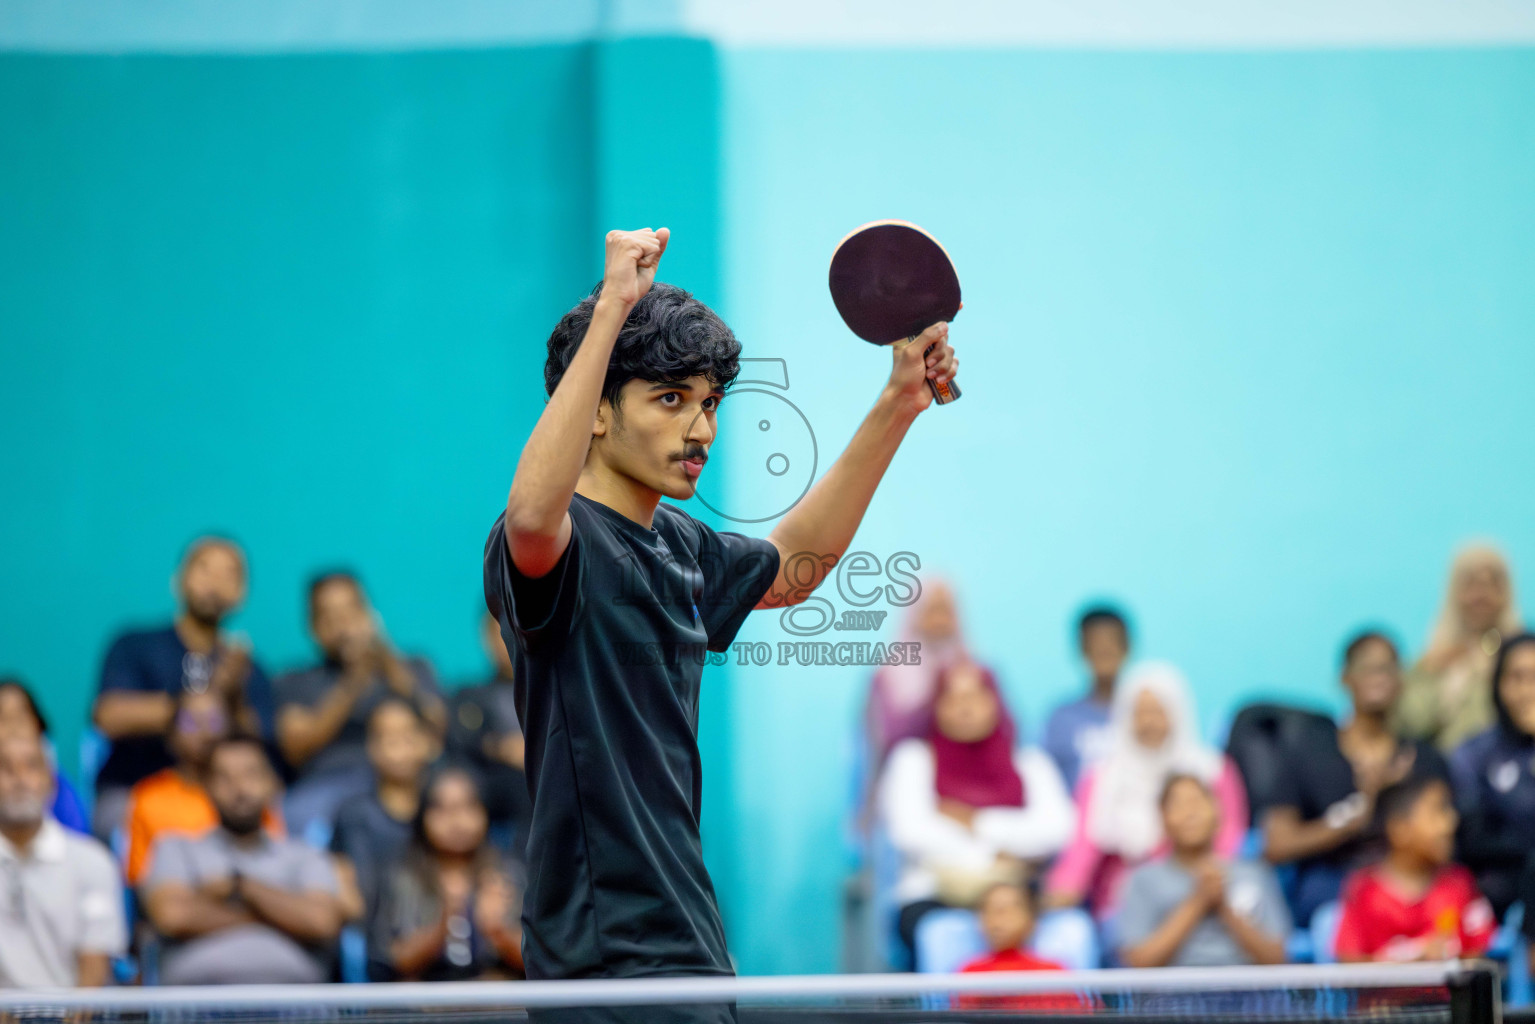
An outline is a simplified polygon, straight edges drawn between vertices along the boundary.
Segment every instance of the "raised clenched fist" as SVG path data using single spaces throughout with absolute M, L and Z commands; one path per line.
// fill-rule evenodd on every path
M 654 281 L 657 267 L 669 241 L 670 230 L 664 227 L 657 230 L 648 228 L 632 231 L 609 231 L 606 237 L 605 265 L 602 295 L 632 306 L 647 293 Z

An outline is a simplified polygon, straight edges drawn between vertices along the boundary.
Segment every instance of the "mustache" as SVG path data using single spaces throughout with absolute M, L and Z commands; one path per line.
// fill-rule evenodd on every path
M 673 460 L 682 460 L 697 461 L 702 463 L 706 463 L 708 458 L 707 451 L 702 445 L 694 443 L 686 446 L 684 452 L 673 456 Z

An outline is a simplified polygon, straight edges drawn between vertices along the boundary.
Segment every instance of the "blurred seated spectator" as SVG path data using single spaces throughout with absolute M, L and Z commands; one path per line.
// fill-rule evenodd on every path
M 224 696 L 236 710 L 239 729 L 270 739 L 273 725 L 273 692 L 269 679 L 247 649 L 224 632 L 221 625 L 243 604 L 247 593 L 247 569 L 243 552 L 233 541 L 219 537 L 202 537 L 190 544 L 175 581 L 181 607 L 172 624 L 159 629 L 124 633 L 112 643 L 105 658 L 93 711 L 94 726 L 111 742 L 111 751 L 97 774 L 92 831 L 106 843 L 123 820 L 129 791 L 135 783 L 173 764 L 165 744 L 174 711 L 174 696 L 180 692 L 211 690 Z
M 865 710 L 872 764 L 871 779 L 877 779 L 883 764 L 895 745 L 906 739 L 925 738 L 931 717 L 931 707 L 939 677 L 946 668 L 968 658 L 953 589 L 943 580 L 931 577 L 924 579 L 917 599 L 906 609 L 897 640 L 920 645 L 920 663 L 883 666 L 874 673 Z
M 1037 748 L 1017 746 L 1017 731 L 989 671 L 967 660 L 951 667 L 941 675 L 925 739 L 905 739 L 892 752 L 880 784 L 879 806 L 892 844 L 904 860 L 895 894 L 902 907 L 898 924 L 907 949 L 914 948 L 916 928 L 924 914 L 944 906 L 971 907 L 985 890 L 998 881 L 1022 882 L 1031 871 L 1063 848 L 1072 831 L 1076 813 L 1052 760 Z
M 218 815 L 219 827 L 199 837 L 164 835 L 154 847 L 150 871 L 141 889 L 147 919 L 163 939 L 159 977 L 167 985 L 315 983 L 330 980 L 342 917 L 337 879 L 328 856 L 297 840 L 272 837 L 262 829 L 264 814 L 277 795 L 277 778 L 260 741 L 232 735 L 221 740 L 210 753 L 207 790 Z
M 1503 554 L 1493 546 L 1477 544 L 1465 547 L 1455 556 L 1441 613 L 1429 638 L 1427 650 L 1406 676 L 1404 691 L 1394 724 L 1398 732 L 1412 738 L 1430 741 L 1446 752 L 1495 723 L 1489 683 L 1493 660 L 1503 639 L 1522 631 L 1509 566 Z
M 368 921 L 379 905 L 382 881 L 405 850 L 410 837 L 411 824 L 419 808 L 421 788 L 426 768 L 436 756 L 436 741 L 412 704 L 392 695 L 376 705 L 367 723 L 367 754 L 376 779 L 373 791 L 353 797 L 340 807 L 329 847 L 337 857 L 349 919 Z
M 441 737 L 445 723 L 445 705 L 434 672 L 425 659 L 401 657 L 387 642 L 359 580 L 348 572 L 329 572 L 318 577 L 309 588 L 310 631 L 324 658 L 315 668 L 284 675 L 277 680 L 278 707 L 277 732 L 280 748 L 295 776 L 284 804 L 288 826 L 296 835 L 307 835 L 315 821 L 331 827 L 342 803 L 371 790 L 374 784 L 366 749 L 367 721 L 375 707 L 390 694 L 408 700 Z
M 1242 844 L 1248 823 L 1245 787 L 1233 763 L 1200 740 L 1186 680 L 1178 668 L 1163 662 L 1146 662 L 1134 668 L 1118 686 L 1111 721 L 1111 746 L 1105 758 L 1085 772 L 1077 790 L 1078 822 L 1073 837 L 1047 878 L 1045 906 L 1051 909 L 1086 905 L 1100 921 L 1114 911 L 1126 871 L 1166 849 L 1159 800 L 1165 780 L 1172 774 L 1192 774 L 1211 787 L 1220 810 L 1215 852 L 1224 859 L 1234 856 Z
M 1061 964 L 1034 956 L 1026 948 L 1033 936 L 1036 922 L 1036 898 L 1032 886 L 1005 882 L 992 885 L 981 897 L 978 910 L 980 926 L 991 952 L 960 967 L 962 973 L 1028 971 L 1055 972 L 1065 970 Z M 956 1001 L 957 1008 L 964 1010 L 981 1009 L 1044 1012 L 1080 1012 L 1095 1004 L 1096 1000 L 1082 998 L 1071 992 L 1004 995 L 962 995 Z
M 108 984 L 111 959 L 124 953 L 127 940 L 124 905 L 117 868 L 107 850 L 91 837 L 68 831 L 49 815 L 54 775 L 48 763 L 40 736 L 11 734 L 0 738 L 0 872 L 6 880 L 5 904 L 0 910 L 0 988 L 57 988 Z
M 1535 848 L 1535 634 L 1526 633 L 1506 638 L 1495 662 L 1491 685 L 1497 725 L 1464 743 L 1452 756 L 1450 765 L 1461 822 L 1457 844 L 1457 858 L 1474 872 L 1479 888 L 1488 898 L 1500 919 L 1517 898 L 1520 879 Z
M 525 744 L 517 714 L 512 662 L 496 618 L 486 613 L 481 620 L 481 641 L 495 671 L 483 684 L 461 688 L 452 697 L 448 713 L 447 754 L 454 761 L 472 766 L 479 775 L 491 822 L 515 833 L 518 849 L 532 809 L 524 770 Z
M 53 777 L 54 794 L 50 811 L 52 817 L 67 829 L 86 834 L 91 833 L 89 816 L 77 791 L 65 776 L 59 772 L 56 751 L 49 736 L 47 723 L 31 692 L 21 680 L 14 678 L 0 679 L 0 740 L 14 736 L 37 737 L 41 740 Z
M 1065 970 L 1061 964 L 1034 956 L 1027 948 L 1036 927 L 1036 896 L 1031 885 L 1000 881 L 992 885 L 981 897 L 978 908 L 979 923 L 990 952 L 962 966 L 960 970 L 965 973 L 1007 971 L 1054 971 Z
M 1308 730 L 1290 749 L 1263 823 L 1265 857 L 1273 864 L 1296 863 L 1297 871 L 1290 903 L 1298 925 L 1307 926 L 1317 908 L 1338 898 L 1347 873 L 1382 854 L 1385 840 L 1376 812 L 1376 798 L 1384 788 L 1405 778 L 1420 776 L 1448 779 L 1448 768 L 1435 748 L 1426 743 L 1399 739 L 1387 726 L 1401 693 L 1401 671 L 1395 644 L 1382 633 L 1367 630 L 1350 640 L 1344 651 L 1341 678 L 1351 700 L 1352 714 L 1341 727 Z
M 1380 801 L 1388 848 L 1380 864 L 1360 869 L 1347 880 L 1336 944 L 1336 956 L 1341 962 L 1440 960 L 1480 956 L 1487 951 L 1497 926 L 1493 913 L 1467 868 L 1451 863 L 1458 817 L 1452 803 L 1451 790 L 1442 779 L 1421 776 L 1409 778 L 1381 792 Z
M 1117 680 L 1130 651 L 1130 635 L 1126 619 L 1117 609 L 1102 606 L 1090 608 L 1081 615 L 1078 625 L 1079 648 L 1090 674 L 1088 693 L 1059 706 L 1049 716 L 1044 735 L 1043 748 L 1056 762 L 1069 790 L 1075 790 L 1083 768 L 1096 763 L 1106 753 L 1110 740 L 1110 712 Z
M 512 874 L 512 868 L 487 840 L 487 815 L 472 772 L 450 765 L 437 771 L 426 784 L 405 856 L 392 872 L 369 940 L 370 977 L 374 980 L 458 980 L 475 978 L 522 976 L 520 909 L 522 888 Z
M 1206 782 L 1192 775 L 1173 775 L 1166 783 L 1160 800 L 1164 831 L 1171 845 L 1169 855 L 1140 865 L 1127 879 L 1115 928 L 1123 964 L 1132 967 L 1190 966 L 1201 967 L 1283 963 L 1292 922 L 1274 871 L 1262 862 L 1223 859 L 1213 850 L 1220 812 Z
M 127 843 L 124 872 L 129 885 L 136 887 L 145 879 L 154 845 L 165 835 L 199 836 L 216 828 L 220 820 L 205 788 L 211 750 L 231 732 L 230 710 L 224 697 L 210 690 L 199 693 L 181 692 L 177 697 L 169 744 L 177 763 L 137 783 L 131 790 L 126 821 Z M 275 839 L 283 836 L 283 825 L 274 807 L 264 809 L 263 826 Z

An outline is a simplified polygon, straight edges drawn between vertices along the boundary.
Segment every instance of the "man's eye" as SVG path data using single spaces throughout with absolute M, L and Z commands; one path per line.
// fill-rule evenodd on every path
M 664 394 L 661 398 L 662 402 L 664 403 L 673 405 L 680 401 L 680 397 L 677 393 L 673 392 Z
M 719 398 L 711 396 L 704 401 L 703 405 L 705 409 L 711 411 L 717 408 L 719 404 Z

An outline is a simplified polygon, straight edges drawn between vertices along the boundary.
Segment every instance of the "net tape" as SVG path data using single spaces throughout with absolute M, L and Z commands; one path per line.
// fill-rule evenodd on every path
M 25 1015 L 28 1011 L 97 1010 L 120 1015 L 151 1011 L 263 1012 L 286 1017 L 281 1011 L 334 1011 L 344 1016 L 391 1010 L 494 1011 L 521 1008 L 649 1006 L 728 1003 L 765 1005 L 807 1003 L 936 1005 L 934 1000 L 1073 993 L 1094 1010 L 1112 1012 L 1180 1000 L 1197 1007 L 1202 996 L 1250 994 L 1253 1008 L 1276 996 L 1346 992 L 1446 992 L 1453 979 L 1487 965 L 1446 961 L 1414 964 L 1301 965 L 1262 967 L 1178 968 L 952 974 L 883 974 L 753 977 L 681 977 L 591 980 L 321 985 L 257 985 L 0 991 L 0 1013 Z M 1401 1010 L 1415 1003 L 1396 1000 Z

